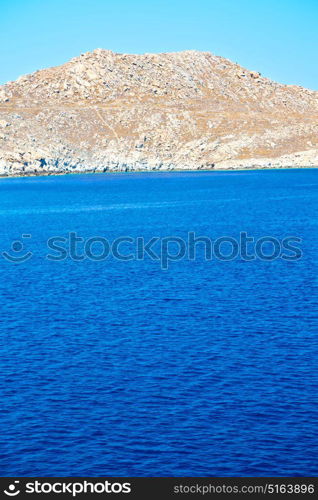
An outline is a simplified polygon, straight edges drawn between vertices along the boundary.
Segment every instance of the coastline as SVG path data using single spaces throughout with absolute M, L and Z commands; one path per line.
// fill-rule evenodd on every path
M 318 169 L 318 162 L 317 165 L 306 165 L 262 166 L 258 165 L 231 167 L 223 168 L 225 167 L 203 168 L 199 167 L 195 168 L 165 168 L 155 169 L 146 168 L 142 169 L 112 170 L 108 169 L 106 170 L 90 169 L 80 170 L 50 171 L 37 171 L 4 173 L 0 173 L 0 179 L 28 178 L 33 177 L 51 177 L 75 175 L 84 175 L 95 174 L 99 175 L 116 174 L 126 174 L 163 173 L 198 172 L 206 173 L 219 172 L 234 172 L 255 171 L 292 170 L 309 169 Z
M 86 152 L 75 150 L 71 151 L 67 149 L 63 154 L 47 154 L 42 151 L 34 149 L 32 154 L 24 152 L 7 154 L 0 157 L 0 178 L 40 176 L 93 173 L 115 173 L 126 172 L 130 173 L 143 172 L 178 172 L 191 171 L 196 172 L 205 171 L 209 172 L 220 171 L 255 170 L 305 168 L 318 168 L 318 150 L 310 149 L 282 155 L 275 157 L 262 157 L 238 158 L 230 154 L 224 158 L 210 157 L 204 161 L 191 158 L 190 150 L 188 156 L 183 159 L 178 158 L 177 154 L 171 154 L 171 158 L 167 159 L 160 155 L 159 150 L 154 154 L 144 154 L 143 158 L 138 158 L 128 150 L 126 153 L 114 151 L 110 153 L 106 151 Z

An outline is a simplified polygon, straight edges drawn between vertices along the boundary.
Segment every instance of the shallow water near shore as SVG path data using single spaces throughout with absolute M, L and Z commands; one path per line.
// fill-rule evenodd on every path
M 0 383 L 3 405 L 1 420 L 0 468 L 4 476 L 317 476 L 318 432 L 317 386 L 318 326 L 318 169 L 257 171 L 134 173 L 0 179 L 0 250 L 17 256 L 10 243 L 20 240 L 23 244 L 21 253 L 32 252 L 32 257 L 19 264 L 0 257 L 1 316 Z M 71 231 L 83 238 L 104 237 L 111 241 L 122 236 L 151 238 L 173 236 L 186 239 L 190 231 L 214 240 L 223 236 L 237 238 L 242 230 L 255 238 L 271 236 L 280 240 L 289 236 L 301 237 L 302 258 L 295 260 L 205 260 L 203 251 L 198 250 L 196 258 L 169 262 L 168 270 L 162 270 L 158 262 L 146 256 L 143 260 L 120 261 L 110 257 L 102 261 L 86 259 L 47 260 L 47 240 L 55 236 L 66 237 Z

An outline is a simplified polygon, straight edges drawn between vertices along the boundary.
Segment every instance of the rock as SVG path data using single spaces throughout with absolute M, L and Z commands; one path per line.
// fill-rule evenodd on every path
M 11 96 L 11 94 L 3 87 L 1 88 L 0 86 L 0 103 L 4 103 L 9 101 Z

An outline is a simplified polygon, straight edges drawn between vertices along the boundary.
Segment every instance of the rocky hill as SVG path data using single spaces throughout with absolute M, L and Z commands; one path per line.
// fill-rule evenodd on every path
M 205 52 L 189 51 L 173 53 L 134 55 L 119 54 L 106 50 L 98 49 L 73 59 L 64 65 L 35 72 L 0 87 L 0 175 L 27 175 L 35 173 L 52 173 L 76 171 L 136 170 L 153 169 L 197 169 L 290 166 L 318 166 L 318 93 L 300 87 L 283 85 L 262 77 L 258 72 L 248 70 L 228 60 Z

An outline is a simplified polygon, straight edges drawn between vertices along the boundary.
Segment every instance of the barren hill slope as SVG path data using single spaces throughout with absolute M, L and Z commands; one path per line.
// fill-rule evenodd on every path
M 177 53 L 133 55 L 117 54 L 107 50 L 98 49 L 73 59 L 64 65 L 35 72 L 0 87 L 0 174 L 11 175 L 52 172 L 156 169 L 234 168 L 260 166 L 318 166 L 318 93 L 299 87 L 278 84 L 227 60 L 205 52 L 189 51 Z

